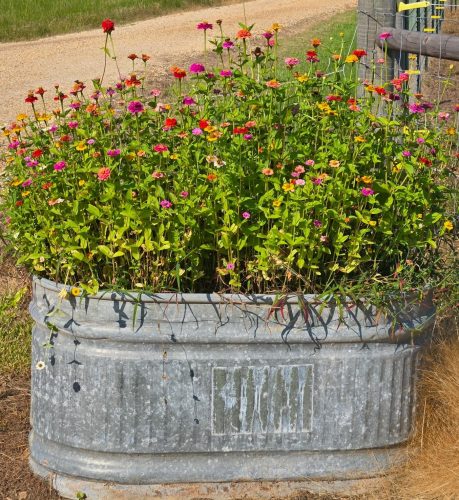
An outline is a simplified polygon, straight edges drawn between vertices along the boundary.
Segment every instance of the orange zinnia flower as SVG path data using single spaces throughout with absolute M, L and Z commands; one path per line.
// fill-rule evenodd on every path
M 250 31 L 246 29 L 242 29 L 237 32 L 236 38 L 241 39 L 243 39 L 250 38 L 252 35 Z

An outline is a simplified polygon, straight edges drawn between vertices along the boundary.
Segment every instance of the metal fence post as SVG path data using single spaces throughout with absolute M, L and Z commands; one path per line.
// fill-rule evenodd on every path
M 384 53 L 376 44 L 376 37 L 381 27 L 396 27 L 396 13 L 397 9 L 396 0 L 359 0 L 358 5 L 358 14 L 357 43 L 358 47 L 366 50 L 368 54 L 367 60 L 370 64 L 366 65 L 360 64 L 360 79 L 370 79 L 372 76 L 371 59 L 376 59 L 386 57 Z M 385 66 L 376 64 L 375 73 L 375 80 L 379 80 L 382 76 L 385 80 L 394 78 L 396 58 L 390 50 L 387 55 Z

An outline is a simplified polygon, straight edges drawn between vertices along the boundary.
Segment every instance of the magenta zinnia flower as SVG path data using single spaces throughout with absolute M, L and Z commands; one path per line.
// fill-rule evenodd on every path
M 374 194 L 374 191 L 370 188 L 365 187 L 361 189 L 361 194 L 366 197 L 370 196 Z
M 107 155 L 111 157 L 115 157 L 119 155 L 120 155 L 120 149 L 112 149 L 114 150 L 109 150 L 107 151 Z
M 194 73 L 197 74 L 201 73 L 205 71 L 205 66 L 199 63 L 194 63 L 190 65 L 189 69 L 190 73 Z
M 133 101 L 129 103 L 128 107 L 128 111 L 133 114 L 137 114 L 142 112 L 144 111 L 144 107 L 142 103 L 139 101 Z
M 213 25 L 212 24 L 207 22 L 208 21 L 205 21 L 198 23 L 196 27 L 199 30 L 209 30 L 213 29 Z
M 221 70 L 220 72 L 220 76 L 225 77 L 231 77 L 233 74 L 231 70 Z
M 223 42 L 222 47 L 228 49 L 232 49 L 234 47 L 234 43 L 230 40 L 228 39 Z
M 54 164 L 54 170 L 59 171 L 65 168 L 67 164 L 66 163 L 65 161 L 59 161 Z
M 164 209 L 168 209 L 172 207 L 172 203 L 168 200 L 165 199 L 160 202 L 160 206 Z
M 196 102 L 193 98 L 189 96 L 185 96 L 183 99 L 182 103 L 187 106 L 190 106 L 196 104 Z
M 245 219 L 249 219 L 251 216 L 252 215 L 248 212 L 246 211 L 242 213 L 242 217 Z

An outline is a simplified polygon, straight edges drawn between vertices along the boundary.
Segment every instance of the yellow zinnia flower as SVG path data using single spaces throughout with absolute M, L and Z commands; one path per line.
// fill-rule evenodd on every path
M 75 297 L 77 297 L 81 295 L 82 293 L 81 289 L 77 287 L 72 287 L 71 290 L 71 294 Z
M 452 222 L 450 220 L 446 220 L 448 221 L 445 221 L 443 225 L 444 229 L 450 231 L 452 230 L 454 226 Z
M 347 56 L 345 60 L 346 63 L 354 63 L 359 61 L 359 59 L 356 55 L 352 54 L 348 56 Z
M 277 208 L 278 207 L 281 205 L 282 201 L 278 199 L 274 200 L 274 202 L 273 200 L 272 205 Z
M 295 187 L 294 183 L 290 182 L 288 182 L 283 184 L 282 189 L 286 192 L 290 192 L 294 191 Z

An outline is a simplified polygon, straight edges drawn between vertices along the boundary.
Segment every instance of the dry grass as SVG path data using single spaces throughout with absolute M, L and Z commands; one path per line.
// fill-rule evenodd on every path
M 418 421 L 417 430 L 410 445 L 410 458 L 401 471 L 396 471 L 396 484 L 397 498 L 401 500 L 459 499 L 459 340 L 457 332 L 457 318 L 453 326 L 453 319 L 449 317 L 448 331 L 452 327 L 456 327 L 455 340 L 444 341 L 441 345 L 434 347 L 423 371 L 419 388 Z

